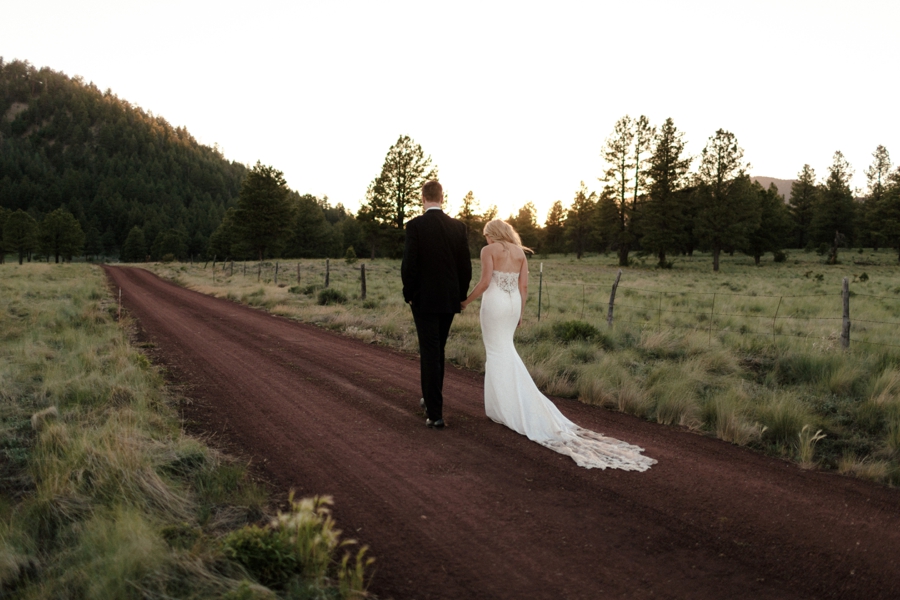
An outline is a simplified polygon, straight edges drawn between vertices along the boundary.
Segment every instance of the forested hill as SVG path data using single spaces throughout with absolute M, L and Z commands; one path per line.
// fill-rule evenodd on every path
M 0 206 L 13 210 L 22 209 L 37 219 L 63 205 L 78 219 L 85 234 L 85 254 L 117 255 L 132 227 L 141 227 L 148 245 L 163 238 L 185 245 L 191 254 L 204 254 L 210 236 L 221 222 L 227 208 L 235 203 L 247 170 L 244 165 L 226 160 L 217 150 L 198 143 L 184 128 L 174 128 L 160 116 L 155 116 L 78 77 L 71 78 L 48 68 L 37 69 L 24 61 L 5 62 L 0 57 Z

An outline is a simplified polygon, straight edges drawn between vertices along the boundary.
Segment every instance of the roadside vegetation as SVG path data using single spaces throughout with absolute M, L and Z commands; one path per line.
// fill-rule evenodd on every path
M 709 273 L 709 255 L 674 258 L 674 268 L 643 267 L 640 256 L 623 273 L 616 296 L 613 328 L 606 323 L 610 292 L 618 267 L 615 255 L 590 255 L 580 260 L 560 255 L 531 258 L 530 296 L 523 326 L 517 333 L 517 347 L 536 382 L 547 394 L 576 399 L 665 424 L 683 427 L 813 467 L 827 469 L 891 485 L 900 485 L 900 340 L 895 337 L 900 316 L 900 277 L 892 251 L 846 253 L 846 264 L 826 265 L 826 256 L 794 251 L 783 262 L 754 264 L 753 257 L 722 255 L 720 273 Z M 367 297 L 360 298 L 360 264 L 331 262 L 327 292 L 324 260 L 280 262 L 278 285 L 274 280 L 274 263 L 228 263 L 188 265 L 175 263 L 148 265 L 153 271 L 188 288 L 329 328 L 366 341 L 414 352 L 418 351 L 412 318 L 400 295 L 399 260 L 366 261 Z M 457 366 L 483 371 L 484 355 L 476 306 L 455 319 L 447 349 L 448 360 Z M 851 340 L 849 351 L 841 349 L 842 278 L 850 280 Z M 536 319 L 540 264 L 544 271 L 541 320 Z
M 118 322 L 102 270 L 83 264 L 0 265 L 0 492 L 0 598 L 364 598 L 365 551 L 346 547 L 330 515 L 328 497 L 289 501 L 286 511 L 269 515 L 270 498 L 265 490 L 250 479 L 244 466 L 184 433 L 177 411 L 177 400 L 167 389 L 160 373 L 129 340 L 129 321 Z

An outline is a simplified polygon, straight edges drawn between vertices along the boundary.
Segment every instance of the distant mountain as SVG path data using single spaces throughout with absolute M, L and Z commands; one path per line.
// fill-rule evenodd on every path
M 773 183 L 775 184 L 779 194 L 783 196 L 786 203 L 789 203 L 791 194 L 791 186 L 795 180 L 789 180 L 766 177 L 761 177 L 753 176 L 750 180 L 758 182 L 766 189 Z
M 157 239 L 178 239 L 179 253 L 204 254 L 209 238 L 221 222 L 227 208 L 235 203 L 247 169 L 244 165 L 226 160 L 217 149 L 199 144 L 184 128 L 175 128 L 165 121 L 77 77 L 72 78 L 48 68 L 38 69 L 23 61 L 4 62 L 0 57 L 0 206 L 13 210 L 22 209 L 38 219 L 63 205 L 79 220 L 87 238 L 88 253 L 116 255 L 133 227 L 141 227 L 149 252 Z

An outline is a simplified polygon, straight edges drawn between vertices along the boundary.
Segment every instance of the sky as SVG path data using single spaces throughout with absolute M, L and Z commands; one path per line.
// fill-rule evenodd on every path
M 409 135 L 437 165 L 452 213 L 470 189 L 483 208 L 496 204 L 502 218 L 533 201 L 541 224 L 555 199 L 569 205 L 582 180 L 593 191 L 602 188 L 602 148 L 619 117 L 646 115 L 655 126 L 670 117 L 685 135 L 687 153 L 698 157 L 708 138 L 721 128 L 734 132 L 754 175 L 791 179 L 808 163 L 823 180 L 836 150 L 841 150 L 855 171 L 852 185 L 864 191 L 873 150 L 881 143 L 900 161 L 900 121 L 894 89 L 899 51 L 895 29 L 900 20 L 900 3 L 895 0 L 662 1 L 442 2 L 161 0 L 150 2 L 87 0 L 0 0 L 0 56 L 80 77 L 191 132 L 200 143 L 218 146 L 228 159 L 251 165 L 259 161 L 283 171 L 290 187 L 357 210 L 369 183 L 379 174 L 386 152 L 401 134 Z

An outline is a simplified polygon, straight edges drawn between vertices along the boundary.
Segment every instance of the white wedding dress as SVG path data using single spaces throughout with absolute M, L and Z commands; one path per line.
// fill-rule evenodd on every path
M 581 467 L 604 469 L 608 467 L 626 470 L 645 471 L 658 461 L 641 455 L 642 448 L 581 428 L 565 417 L 553 403 L 539 391 L 514 346 L 514 337 L 521 311 L 521 298 L 518 286 L 518 273 L 493 271 L 491 283 L 483 295 L 480 312 L 480 319 L 486 353 L 485 376 L 485 409 L 487 416 L 536 442 L 562 454 L 569 456 Z

